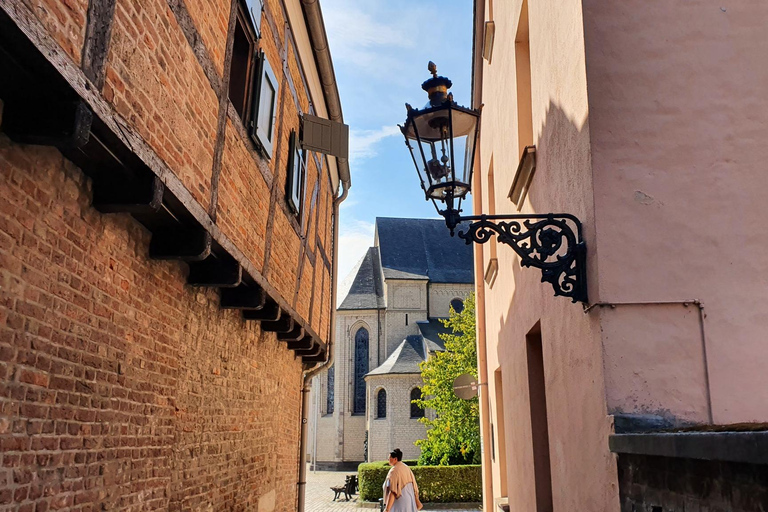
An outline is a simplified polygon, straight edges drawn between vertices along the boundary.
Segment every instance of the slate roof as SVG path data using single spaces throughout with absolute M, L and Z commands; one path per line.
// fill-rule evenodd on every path
M 377 217 L 376 222 L 376 234 L 384 277 L 395 279 L 427 279 L 433 283 L 473 283 L 473 248 L 457 237 L 451 237 L 443 219 L 418 219 Z
M 338 308 L 340 310 L 381 309 L 385 308 L 383 293 L 383 286 L 381 280 L 381 269 L 378 249 L 371 246 L 344 283 L 339 288 L 349 288 Z
M 416 321 L 421 334 L 425 342 L 427 351 L 432 352 L 445 351 L 445 346 L 444 341 L 440 338 L 439 334 L 453 334 L 453 330 L 443 325 L 441 319 L 433 318 L 425 321 Z
M 421 373 L 419 365 L 425 358 L 421 335 L 409 335 L 380 366 L 368 373 L 367 376 L 377 375 L 398 374 L 417 374 Z

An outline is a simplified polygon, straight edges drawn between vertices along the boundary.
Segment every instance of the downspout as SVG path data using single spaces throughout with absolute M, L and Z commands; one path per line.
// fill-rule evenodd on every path
M 337 158 L 337 164 L 340 184 L 343 188 L 342 194 L 333 201 L 333 256 L 331 278 L 331 299 L 330 330 L 328 342 L 327 358 L 325 362 L 304 372 L 301 393 L 301 422 L 297 511 L 304 512 L 305 508 L 306 464 L 306 454 L 309 395 L 312 378 L 324 369 L 332 365 L 334 361 L 336 326 L 336 311 L 337 289 L 336 284 L 338 253 L 339 205 L 346 199 L 351 183 L 348 158 Z M 321 10 L 317 0 L 301 0 L 301 5 L 320 79 L 329 119 L 335 122 L 343 122 L 340 99 Z
M 481 444 L 483 448 L 481 453 L 483 494 L 483 510 L 493 511 L 494 501 L 491 446 L 489 442 L 491 435 L 490 423 L 491 424 L 489 396 L 490 385 L 488 381 L 484 268 L 484 253 L 482 244 L 474 244 L 476 305 L 476 324 L 478 367 L 478 389 L 480 405 Z M 482 104 L 483 60 L 482 56 L 485 22 L 485 0 L 474 0 L 474 14 L 472 65 L 472 107 L 479 108 Z M 482 214 L 482 188 L 480 146 L 475 151 L 473 194 L 473 209 L 475 215 Z
M 309 405 L 309 395 L 311 388 L 311 379 L 321 371 L 331 366 L 334 360 L 336 325 L 336 307 L 337 293 L 336 280 L 338 260 L 339 205 L 347 198 L 349 182 L 345 182 L 342 194 L 333 201 L 333 253 L 331 283 L 331 299 L 330 332 L 328 342 L 328 356 L 326 361 L 304 372 L 301 393 L 301 424 L 298 482 L 298 495 L 297 512 L 304 512 L 305 506 L 306 468 L 307 464 L 306 457 L 307 432 Z

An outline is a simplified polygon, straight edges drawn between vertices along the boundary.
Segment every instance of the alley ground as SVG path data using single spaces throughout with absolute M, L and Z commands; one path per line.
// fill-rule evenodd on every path
M 330 490 L 331 486 L 343 485 L 346 474 L 354 474 L 354 472 L 314 471 L 309 470 L 307 474 L 306 499 L 306 512 L 337 512 L 357 510 L 363 510 L 378 511 L 378 507 L 366 508 L 360 508 L 357 500 L 358 496 L 354 495 L 350 501 L 344 501 L 343 494 L 339 501 L 333 501 L 334 492 Z M 463 508 L 433 508 L 429 504 L 424 508 L 435 511 L 442 511 L 449 510 L 452 512 L 472 512 L 480 509 L 478 508 L 471 509 Z

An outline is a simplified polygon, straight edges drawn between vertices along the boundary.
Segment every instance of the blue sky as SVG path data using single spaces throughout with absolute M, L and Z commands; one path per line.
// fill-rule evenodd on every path
M 352 186 L 349 196 L 341 206 L 340 224 L 339 279 L 343 280 L 373 242 L 373 227 L 376 216 L 436 218 L 437 214 L 432 204 L 425 201 L 409 154 L 397 126 L 405 120 L 405 102 L 421 109 L 428 99 L 420 84 L 429 77 L 426 64 L 431 60 L 437 64 L 439 74 L 450 78 L 453 82 L 452 90 L 457 103 L 468 106 L 470 102 L 472 0 L 322 0 L 322 8 L 345 120 L 350 127 L 350 163 Z

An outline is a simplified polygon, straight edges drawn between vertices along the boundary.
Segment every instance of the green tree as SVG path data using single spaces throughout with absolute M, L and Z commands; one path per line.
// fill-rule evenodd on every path
M 451 309 L 450 318 L 444 321 L 444 325 L 452 330 L 453 334 L 441 334 L 446 350 L 438 353 L 421 363 L 421 374 L 424 384 L 422 388 L 422 399 L 413 401 L 421 407 L 433 409 L 436 413 L 436 419 L 421 418 L 421 422 L 427 425 L 427 437 L 415 443 L 421 448 L 420 465 L 447 465 L 480 463 L 480 443 L 479 402 L 477 396 L 470 400 L 464 400 L 457 397 L 453 390 L 453 381 L 458 376 L 467 373 L 477 376 L 475 301 L 474 293 L 464 301 L 464 309 L 460 314 Z

